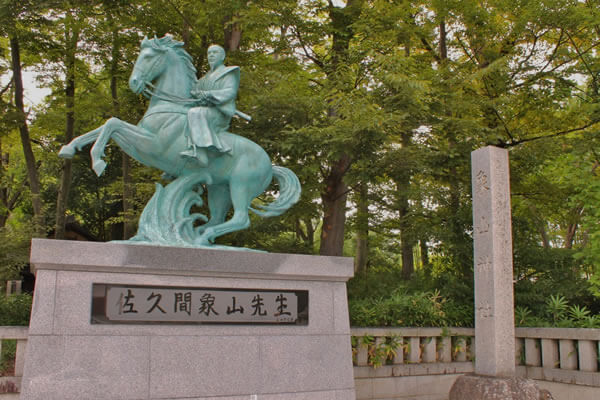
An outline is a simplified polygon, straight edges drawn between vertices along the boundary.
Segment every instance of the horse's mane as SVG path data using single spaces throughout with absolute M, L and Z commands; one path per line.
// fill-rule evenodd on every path
M 173 49 L 175 53 L 184 63 L 187 68 L 187 78 L 194 82 L 196 81 L 196 73 L 197 71 L 192 62 L 192 58 L 183 47 L 185 42 L 174 40 L 171 35 L 168 34 L 161 38 L 156 37 L 152 39 L 144 38 L 141 45 L 141 49 L 150 48 L 161 52 L 165 52 L 170 49 Z

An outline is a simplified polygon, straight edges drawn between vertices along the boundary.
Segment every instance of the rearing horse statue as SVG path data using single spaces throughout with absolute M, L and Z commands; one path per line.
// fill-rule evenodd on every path
M 264 217 L 281 215 L 299 200 L 301 190 L 299 180 L 292 171 L 286 168 L 272 165 L 267 153 L 254 142 L 228 132 L 222 132 L 218 138 L 232 150 L 225 154 L 208 151 L 209 166 L 202 166 L 197 159 L 180 155 L 188 146 L 187 112 L 195 103 L 190 93 L 196 82 L 196 70 L 192 64 L 190 55 L 183 49 L 183 43 L 166 36 L 162 38 L 144 39 L 129 81 L 130 89 L 137 94 L 144 93 L 152 97 L 143 119 L 136 125 L 111 117 L 104 125 L 76 138 L 62 148 L 58 155 L 68 159 L 88 144 L 94 143 L 91 150 L 92 168 L 99 177 L 103 172 L 107 163 L 102 159 L 108 140 L 113 139 L 123 151 L 146 166 L 157 168 L 176 179 L 165 187 L 156 183 L 156 192 L 141 214 L 137 235 L 130 240 L 145 243 L 194 247 L 214 247 L 214 240 L 221 235 L 247 228 L 250 224 L 249 210 Z M 255 208 L 251 207 L 251 201 L 265 191 L 274 177 L 281 191 L 279 197 L 272 203 Z M 202 205 L 203 186 L 207 191 L 210 220 L 201 214 L 190 214 L 190 207 Z M 232 206 L 234 211 L 231 219 L 224 221 Z M 208 221 L 195 227 L 197 220 Z

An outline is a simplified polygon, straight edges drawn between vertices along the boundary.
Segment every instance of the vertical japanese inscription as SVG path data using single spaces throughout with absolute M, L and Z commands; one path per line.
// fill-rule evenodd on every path
M 483 194 L 489 191 L 490 189 L 489 180 L 487 175 L 484 170 L 479 170 L 476 176 L 476 183 L 477 181 L 476 188 L 477 194 Z

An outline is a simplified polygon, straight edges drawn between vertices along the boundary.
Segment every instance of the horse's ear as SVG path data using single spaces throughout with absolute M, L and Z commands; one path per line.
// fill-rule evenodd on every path
M 141 46 L 142 48 L 146 47 L 149 47 L 151 45 L 149 40 L 148 40 L 147 36 L 144 36 L 144 37 L 142 41 Z

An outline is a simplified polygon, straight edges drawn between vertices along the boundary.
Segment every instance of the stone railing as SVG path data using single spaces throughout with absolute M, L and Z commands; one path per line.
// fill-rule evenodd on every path
M 353 360 L 355 366 L 360 367 L 370 366 L 373 371 L 369 376 L 381 376 L 382 372 L 376 372 L 380 368 L 393 368 L 393 376 L 434 374 L 465 373 L 473 371 L 472 357 L 474 344 L 474 329 L 468 328 L 352 328 Z
M 474 330 L 467 328 L 442 329 L 438 328 L 351 328 L 356 396 L 357 400 L 392 399 L 413 399 L 446 400 L 451 386 L 456 378 L 463 374 L 473 372 L 472 353 Z
M 531 379 L 600 387 L 600 375 L 599 371 L 600 363 L 599 355 L 600 337 L 600 329 L 535 328 L 516 328 L 516 339 L 517 374 Z
M 447 399 L 447 393 L 458 375 L 474 372 L 474 329 L 467 328 L 352 328 L 353 357 L 357 400 L 395 398 L 399 399 L 408 398 Z M 538 380 L 542 387 L 546 381 L 557 391 L 556 383 L 585 386 L 595 391 L 600 389 L 600 359 L 600 329 L 526 328 L 516 328 L 516 348 L 517 376 Z
M 0 355 L 1 353 L 2 345 L 4 340 L 16 340 L 16 350 L 14 360 L 7 360 L 10 365 L 15 367 L 6 372 L 11 376 L 0 376 L 0 394 L 18 392 L 20 387 L 21 378 L 23 375 L 24 361 L 28 335 L 28 327 L 14 326 L 0 326 Z
M 370 365 L 376 367 L 387 365 L 402 366 L 431 363 L 470 363 L 473 344 L 474 330 L 469 328 L 352 328 L 354 362 L 356 366 L 365 366 Z

